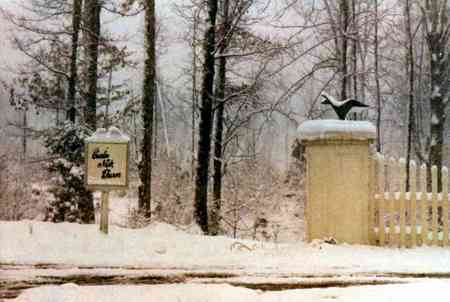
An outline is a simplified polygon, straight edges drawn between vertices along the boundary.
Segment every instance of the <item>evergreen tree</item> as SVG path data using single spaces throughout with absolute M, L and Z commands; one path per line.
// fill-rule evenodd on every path
M 84 181 L 84 139 L 90 135 L 90 131 L 84 127 L 78 126 L 67 120 L 62 126 L 49 130 L 45 138 L 45 146 L 47 147 L 49 154 L 57 158 L 52 160 L 48 166 L 48 170 L 56 175 L 53 179 L 53 187 L 49 190 L 56 198 L 49 203 L 46 218 L 53 222 L 60 222 L 65 221 L 83 223 L 94 223 L 94 213 L 92 193 L 85 188 Z
M 45 142 L 51 156 L 59 158 L 49 164 L 49 170 L 57 175 L 51 191 L 55 197 L 49 207 L 49 219 L 53 221 L 75 221 L 88 223 L 93 221 L 92 194 L 84 189 L 82 169 L 84 158 L 83 154 L 84 146 L 83 140 L 88 131 L 84 127 L 83 120 L 92 131 L 96 127 L 98 100 L 102 100 L 103 95 L 108 95 L 108 103 L 116 99 L 122 99 L 126 96 L 128 89 L 119 84 L 109 85 L 108 89 L 104 89 L 98 80 L 121 68 L 132 65 L 129 59 L 130 54 L 125 47 L 120 48 L 114 44 L 115 38 L 103 31 L 104 40 L 100 38 L 100 17 L 102 1 L 92 0 L 82 0 L 67 1 L 57 0 L 50 2 L 46 0 L 34 0 L 29 2 L 29 13 L 32 17 L 7 14 L 8 20 L 27 34 L 14 38 L 15 46 L 31 60 L 21 65 L 12 85 L 14 96 L 11 100 L 12 105 L 19 109 L 33 106 L 40 111 L 56 111 L 56 128 L 45 131 Z M 88 101 L 85 111 L 80 110 L 80 101 L 84 96 Z M 67 123 L 60 125 L 60 114 L 65 111 Z M 84 48 L 84 56 L 80 56 L 80 48 Z M 61 27 L 52 26 L 48 24 L 61 24 Z M 79 120 L 75 119 L 77 113 L 81 115 Z M 79 39 L 79 34 L 83 34 L 83 39 Z M 87 70 L 82 69 L 87 64 Z M 77 95 L 81 97 L 77 101 Z

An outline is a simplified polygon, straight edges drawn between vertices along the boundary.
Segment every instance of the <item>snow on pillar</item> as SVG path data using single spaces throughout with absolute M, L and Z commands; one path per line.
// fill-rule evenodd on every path
M 310 120 L 301 124 L 298 130 L 299 138 L 306 148 L 307 174 L 307 209 L 306 213 L 307 225 L 307 235 L 308 241 L 332 237 L 338 241 L 353 244 L 369 244 L 368 222 L 369 218 L 369 204 L 371 191 L 369 182 L 371 175 L 371 151 L 370 147 L 376 136 L 376 129 L 370 122 L 362 121 L 332 120 Z

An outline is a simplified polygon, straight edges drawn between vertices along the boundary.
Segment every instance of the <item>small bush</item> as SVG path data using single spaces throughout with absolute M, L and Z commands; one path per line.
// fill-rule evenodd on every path
M 56 175 L 52 180 L 52 184 L 49 190 L 53 195 L 55 199 L 48 206 L 47 220 L 54 222 L 60 222 L 64 221 L 84 223 L 90 223 L 94 222 L 94 210 L 92 193 L 85 188 L 84 181 L 84 139 L 90 135 L 90 131 L 82 126 L 76 125 L 70 122 L 67 122 L 60 127 L 49 131 L 45 138 L 45 144 L 50 155 L 56 157 L 48 164 L 48 170 L 52 173 Z

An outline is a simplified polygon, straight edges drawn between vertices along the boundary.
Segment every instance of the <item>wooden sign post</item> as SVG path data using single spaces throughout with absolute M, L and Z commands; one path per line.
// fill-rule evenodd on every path
M 109 193 L 111 190 L 128 189 L 128 179 L 129 137 L 125 135 L 116 127 L 110 127 L 108 131 L 104 128 L 100 128 L 90 137 L 85 140 L 85 161 L 86 165 L 85 178 L 85 185 L 90 190 L 102 192 L 101 203 L 100 230 L 104 233 L 108 235 Z

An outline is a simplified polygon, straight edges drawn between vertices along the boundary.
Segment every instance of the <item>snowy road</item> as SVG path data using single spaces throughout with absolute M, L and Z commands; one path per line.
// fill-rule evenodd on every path
M 24 290 L 38 287 L 51 285 L 76 284 L 80 286 L 110 286 L 114 285 L 129 286 L 184 284 L 226 284 L 234 287 L 271 292 L 272 291 L 283 291 L 295 289 L 334 288 L 354 287 L 366 285 L 377 285 L 415 283 L 419 281 L 434 279 L 448 280 L 450 283 L 450 274 L 442 273 L 425 275 L 419 274 L 391 273 L 387 274 L 371 273 L 362 273 L 342 275 L 334 275 L 274 274 L 248 273 L 239 269 L 198 268 L 190 270 L 173 268 L 162 269 L 140 268 L 108 268 L 74 267 L 59 265 L 41 265 L 37 266 L 17 265 L 0 265 L 0 301 L 4 301 L 18 297 Z

